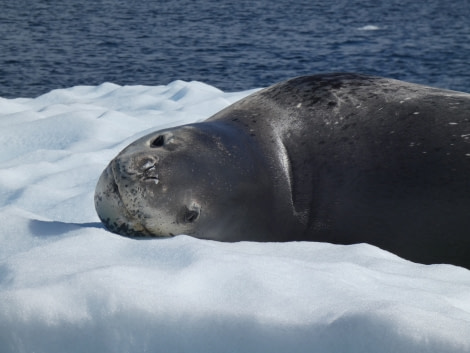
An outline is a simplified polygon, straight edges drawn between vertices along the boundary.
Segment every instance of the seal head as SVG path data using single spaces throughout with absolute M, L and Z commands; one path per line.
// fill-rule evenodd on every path
M 255 204 L 261 207 L 268 207 L 272 200 L 271 184 L 258 148 L 243 134 L 236 133 L 233 127 L 221 123 L 208 125 L 202 124 L 187 125 L 174 129 L 165 130 L 147 135 L 131 144 L 112 160 L 102 174 L 98 182 L 95 194 L 95 207 L 100 218 L 107 228 L 113 232 L 128 236 L 148 236 L 165 237 L 180 234 L 187 234 L 201 238 L 218 239 L 227 225 L 239 224 L 236 233 L 228 232 L 225 241 L 230 241 L 230 234 L 241 234 L 248 232 L 269 232 L 269 222 L 262 217 L 255 218 L 248 214 Z M 253 219 L 249 223 L 244 220 Z

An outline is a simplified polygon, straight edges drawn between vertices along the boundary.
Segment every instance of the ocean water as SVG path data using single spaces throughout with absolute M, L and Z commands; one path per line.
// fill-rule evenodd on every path
M 234 91 L 265 86 L 290 77 L 320 72 L 351 71 L 374 74 L 447 88 L 470 92 L 470 0 L 429 0 L 424 3 L 414 0 L 338 0 L 334 2 L 314 0 L 203 0 L 141 1 L 125 0 L 90 0 L 72 1 L 50 0 L 0 0 L 0 97 L 33 97 L 57 88 L 113 82 L 122 85 L 153 85 L 166 84 L 177 79 L 202 81 L 227 91 Z

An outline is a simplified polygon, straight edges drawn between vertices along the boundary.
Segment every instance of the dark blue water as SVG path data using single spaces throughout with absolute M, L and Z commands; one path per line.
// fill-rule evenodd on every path
M 165 84 L 177 79 L 202 81 L 230 91 L 265 86 L 290 77 L 320 72 L 351 71 L 374 74 L 470 92 L 470 0 L 386 0 L 327 1 L 309 0 L 250 1 L 246 0 L 174 0 L 170 1 L 96 0 L 2 0 L 0 15 L 0 97 L 33 97 L 53 89 L 78 85 L 95 85 L 107 81 L 119 84 Z M 364 26 L 376 26 L 377 30 L 363 30 Z

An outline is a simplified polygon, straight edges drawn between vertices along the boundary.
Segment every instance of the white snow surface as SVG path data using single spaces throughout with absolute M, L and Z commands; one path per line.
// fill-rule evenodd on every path
M 225 93 L 204 83 L 176 81 L 164 86 L 120 86 L 108 83 L 55 90 L 34 99 L 0 99 L 0 352 L 206 352 L 470 352 L 470 271 L 456 266 L 415 264 L 368 244 L 344 246 L 310 242 L 272 243 L 225 243 L 201 240 L 183 235 L 169 239 L 135 240 L 112 234 L 101 226 L 93 205 L 94 188 L 101 171 L 120 150 L 140 136 L 159 129 L 202 120 L 253 91 Z

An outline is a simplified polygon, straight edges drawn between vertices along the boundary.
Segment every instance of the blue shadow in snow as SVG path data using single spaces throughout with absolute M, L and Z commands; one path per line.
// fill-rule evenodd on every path
M 29 223 L 29 228 L 32 234 L 36 236 L 44 237 L 53 236 L 60 236 L 71 231 L 83 228 L 92 228 L 105 229 L 101 222 L 77 223 L 71 223 L 56 221 L 49 221 L 31 220 Z

